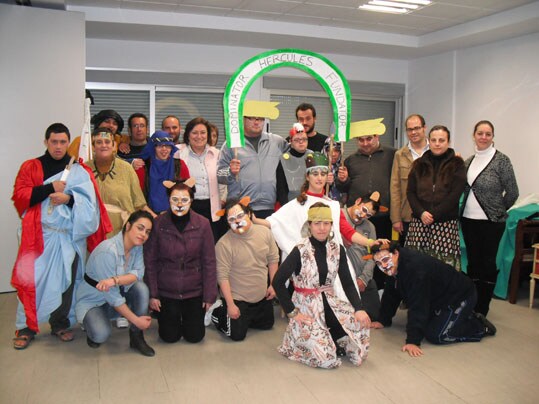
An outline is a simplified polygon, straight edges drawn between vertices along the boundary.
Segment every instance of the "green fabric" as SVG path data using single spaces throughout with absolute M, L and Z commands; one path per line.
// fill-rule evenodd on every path
M 499 297 L 504 299 L 507 298 L 507 294 L 510 274 L 515 252 L 515 238 L 516 228 L 519 220 L 524 219 L 534 214 L 539 212 L 539 204 L 527 204 L 525 206 L 508 211 L 509 216 L 507 218 L 505 231 L 500 242 L 497 255 L 497 265 L 499 272 L 495 289 L 494 294 Z
M 499 271 L 494 292 L 496 296 L 503 299 L 507 298 L 510 274 L 515 252 L 515 239 L 516 229 L 519 220 L 524 219 L 534 214 L 539 212 L 539 204 L 529 204 L 522 207 L 516 208 L 508 211 L 508 216 L 504 233 L 499 244 L 496 261 Z M 461 229 L 459 228 L 461 256 L 461 268 L 462 272 L 467 273 L 467 251 Z M 462 197 L 460 202 L 462 205 Z
M 313 153 L 308 153 L 306 159 L 306 165 L 307 169 L 313 167 L 323 166 L 327 167 L 329 163 L 329 161 L 327 157 L 323 154 L 319 152 L 315 152 Z

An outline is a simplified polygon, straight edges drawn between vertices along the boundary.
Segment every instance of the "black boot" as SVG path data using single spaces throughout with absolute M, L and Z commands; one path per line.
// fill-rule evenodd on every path
M 88 346 L 95 349 L 96 348 L 100 348 L 98 347 L 102 344 L 92 341 L 94 340 L 91 340 L 87 335 L 87 342 Z
M 135 349 L 139 351 L 142 355 L 146 356 L 151 357 L 155 355 L 155 351 L 148 345 L 144 339 L 143 332 L 139 330 L 134 331 L 130 329 L 129 331 L 130 343 L 130 347 Z
M 495 326 L 488 320 L 486 318 L 483 314 L 479 313 L 475 313 L 475 315 L 483 325 L 484 327 L 485 335 L 488 336 L 493 336 L 496 334 L 497 330 Z

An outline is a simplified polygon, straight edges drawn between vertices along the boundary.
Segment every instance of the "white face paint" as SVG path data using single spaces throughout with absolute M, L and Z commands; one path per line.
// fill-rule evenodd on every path
M 186 215 L 189 211 L 192 202 L 188 192 L 184 190 L 174 190 L 171 195 L 169 199 L 170 207 L 173 214 L 177 216 L 182 216 Z
M 235 206 L 228 212 L 227 220 L 229 224 L 231 229 L 236 233 L 243 234 L 249 227 L 250 222 L 246 213 L 239 206 Z
M 244 231 L 244 227 L 248 226 L 247 225 L 247 221 L 244 219 L 237 223 L 233 223 L 230 225 L 232 230 L 237 230 L 241 235 Z
M 361 204 L 354 210 L 354 214 L 353 218 L 354 222 L 358 224 L 362 222 L 365 218 L 369 219 L 368 218 L 372 217 L 372 213 L 369 209 L 365 204 Z
M 394 254 L 390 253 L 387 255 L 385 255 L 376 259 L 375 258 L 375 263 L 378 267 L 381 270 L 386 274 L 390 276 L 392 275 L 392 269 L 394 266 L 393 255 Z

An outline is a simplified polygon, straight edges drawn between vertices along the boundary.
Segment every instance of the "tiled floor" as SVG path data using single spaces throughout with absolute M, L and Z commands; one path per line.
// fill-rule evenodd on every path
M 127 330 L 114 330 L 111 340 L 95 351 L 86 345 L 84 332 L 76 327 L 76 341 L 63 344 L 44 330 L 26 351 L 14 351 L 11 343 L 16 302 L 14 293 L 0 294 L 0 320 L 3 325 L 0 331 L 0 403 L 216 403 L 359 403 L 504 403 L 539 403 L 539 300 L 533 310 L 527 309 L 527 299 L 524 292 L 517 306 L 498 300 L 493 302 L 490 319 L 498 327 L 498 334 L 479 343 L 458 344 L 450 346 L 434 346 L 424 342 L 425 356 L 414 359 L 399 351 L 404 339 L 405 312 L 400 311 L 392 328 L 372 331 L 370 356 L 359 369 L 346 361 L 340 368 L 333 370 L 312 369 L 285 359 L 276 352 L 285 327 L 285 320 L 278 318 L 272 331 L 250 331 L 245 342 L 235 343 L 227 340 L 212 327 L 208 327 L 205 340 L 201 344 L 191 345 L 183 342 L 170 345 L 158 341 L 155 323 L 147 334 L 147 340 L 156 350 L 155 358 L 147 358 L 129 349 Z

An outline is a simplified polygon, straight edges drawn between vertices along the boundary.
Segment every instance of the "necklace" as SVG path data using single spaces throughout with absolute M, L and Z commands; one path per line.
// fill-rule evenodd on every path
M 115 166 L 115 161 L 116 159 L 114 158 L 110 167 L 108 171 L 106 172 L 101 172 L 98 167 L 97 161 L 94 161 L 95 169 L 93 172 L 96 179 L 98 179 L 103 182 L 106 178 L 108 175 L 112 179 L 114 179 L 114 175 L 116 174 L 114 170 Z

